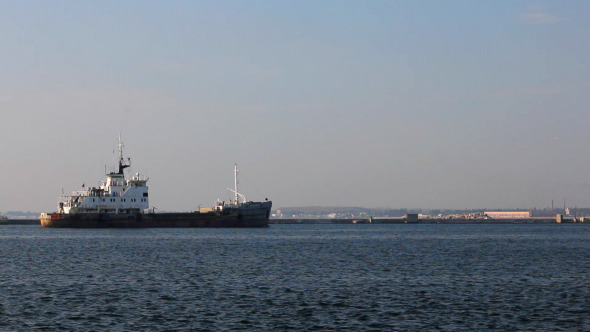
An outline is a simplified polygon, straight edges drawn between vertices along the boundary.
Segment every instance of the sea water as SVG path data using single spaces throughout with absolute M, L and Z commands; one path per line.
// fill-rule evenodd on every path
M 420 330 L 547 330 L 590 330 L 590 224 L 559 225 L 364 225 L 273 225 L 265 229 L 47 229 L 36 226 L 0 226 L 0 330 L 25 331 L 38 329 L 83 331 L 90 330 L 136 331 L 189 330 L 293 330 L 297 331 Z

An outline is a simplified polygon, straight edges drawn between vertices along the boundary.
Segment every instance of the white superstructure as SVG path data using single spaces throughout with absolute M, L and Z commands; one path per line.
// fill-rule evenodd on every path
M 130 159 L 124 160 L 123 155 L 123 144 L 119 135 L 119 144 L 118 142 L 119 154 L 118 167 L 117 171 L 108 173 L 106 181 L 103 181 L 98 188 L 92 187 L 85 190 L 73 192 L 71 196 L 62 196 L 58 203 L 58 213 L 63 214 L 90 213 L 134 213 L 141 212 L 149 207 L 149 202 L 147 182 L 148 178 L 137 173 L 130 177 L 125 177 L 124 169 L 130 166 Z

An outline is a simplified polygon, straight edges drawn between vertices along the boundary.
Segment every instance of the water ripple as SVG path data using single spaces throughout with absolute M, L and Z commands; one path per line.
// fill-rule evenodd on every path
M 274 225 L 268 229 L 256 230 L 173 229 L 165 230 L 54 230 L 31 226 L 0 227 L 0 288 L 0 330 L 22 331 L 37 330 L 113 330 L 117 331 L 206 330 L 292 330 L 300 331 L 383 330 L 448 330 L 457 331 L 488 330 L 590 330 L 590 261 L 585 258 L 590 248 L 590 233 L 587 225 Z

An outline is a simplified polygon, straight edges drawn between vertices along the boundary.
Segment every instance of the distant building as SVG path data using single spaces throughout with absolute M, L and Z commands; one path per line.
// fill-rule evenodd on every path
M 493 219 L 511 219 L 526 218 L 530 218 L 530 211 L 489 211 L 484 214 Z

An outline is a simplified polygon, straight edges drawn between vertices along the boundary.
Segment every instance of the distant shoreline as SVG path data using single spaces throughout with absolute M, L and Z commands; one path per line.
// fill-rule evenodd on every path
M 408 221 L 403 218 L 374 218 L 370 219 L 366 218 L 350 219 L 311 218 L 302 218 L 300 219 L 270 219 L 268 224 L 359 224 L 557 224 L 556 218 L 533 218 L 511 219 L 419 219 L 415 221 Z M 8 219 L 6 220 L 0 220 L 0 225 L 40 225 L 39 219 Z M 584 223 L 569 219 L 563 219 L 561 223 Z

